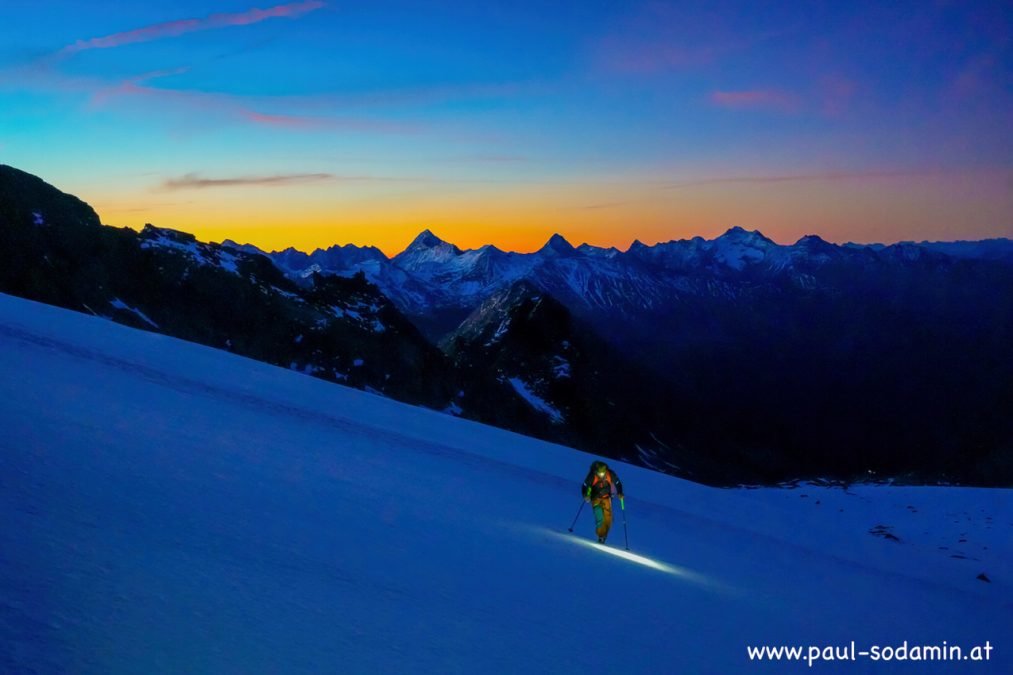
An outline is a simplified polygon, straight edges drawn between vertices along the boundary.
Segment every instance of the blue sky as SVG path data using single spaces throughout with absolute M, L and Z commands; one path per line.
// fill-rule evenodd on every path
M 579 241 L 615 245 L 717 233 L 732 225 L 761 229 L 780 241 L 814 232 L 838 241 L 977 238 L 1013 234 L 1013 133 L 1013 46 L 1008 2 L 826 3 L 609 3 L 294 2 L 186 1 L 159 4 L 7 0 L 0 39 L 0 161 L 30 171 L 94 204 L 106 223 L 138 227 L 146 221 L 195 232 L 201 236 L 307 247 L 352 241 L 396 250 L 424 226 L 465 246 L 490 242 L 521 250 L 535 248 L 555 230 Z

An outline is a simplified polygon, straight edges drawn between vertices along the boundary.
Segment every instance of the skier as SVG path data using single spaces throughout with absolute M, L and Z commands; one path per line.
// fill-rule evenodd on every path
M 608 535 L 612 522 L 612 512 L 611 499 L 613 487 L 618 498 L 623 499 L 623 489 L 622 484 L 617 475 L 603 461 L 596 461 L 591 464 L 590 470 L 582 485 L 581 492 L 586 502 L 591 503 L 595 514 L 596 530 L 599 543 L 604 543 Z

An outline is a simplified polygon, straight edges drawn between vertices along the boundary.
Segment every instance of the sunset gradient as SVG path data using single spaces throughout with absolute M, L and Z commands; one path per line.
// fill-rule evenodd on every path
M 535 251 L 556 231 L 573 242 L 626 248 L 635 238 L 647 243 L 721 232 L 736 224 L 786 243 L 812 232 L 834 242 L 977 239 L 1013 235 L 1013 24 L 1002 3 L 755 3 L 615 3 L 275 2 L 184 0 L 152 6 L 120 0 L 5 2 L 0 38 L 0 162 L 31 172 L 93 204 L 106 224 L 138 228 L 147 223 L 189 231 L 206 240 L 231 239 L 269 248 L 372 244 L 393 255 L 425 227 L 464 248 L 491 243 L 508 250 Z

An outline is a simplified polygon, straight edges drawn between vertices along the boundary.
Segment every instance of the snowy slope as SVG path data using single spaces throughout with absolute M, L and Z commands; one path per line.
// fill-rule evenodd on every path
M 819 672 L 1009 672 L 1013 664 L 1013 490 L 872 487 L 723 490 L 708 488 L 633 467 L 615 465 L 627 488 L 630 543 L 640 558 L 623 558 L 621 520 L 606 549 L 590 543 L 591 519 L 585 508 L 574 535 L 567 534 L 589 455 L 327 383 L 218 351 L 8 296 L 0 300 L 0 673 L 587 672 L 657 673 L 802 672 L 802 663 L 749 664 L 747 644 L 926 644 L 993 645 L 992 662 L 971 664 L 819 663 Z M 869 533 L 886 525 L 899 542 Z

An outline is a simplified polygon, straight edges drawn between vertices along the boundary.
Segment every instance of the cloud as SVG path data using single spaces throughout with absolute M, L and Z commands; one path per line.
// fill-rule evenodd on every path
M 321 127 L 320 121 L 312 118 L 290 115 L 261 113 L 253 110 L 245 109 L 238 109 L 239 114 L 245 119 L 256 124 L 292 129 L 296 129 L 307 130 L 316 129 Z
M 171 21 L 147 26 L 102 37 L 80 40 L 62 49 L 57 55 L 65 56 L 92 49 L 104 49 L 165 38 L 176 37 L 187 33 L 224 27 L 249 25 L 275 18 L 295 18 L 324 7 L 326 3 L 320 0 L 304 0 L 304 1 L 275 6 L 265 9 L 254 8 L 240 13 L 223 13 L 213 14 L 206 17 Z
M 187 72 L 187 67 L 146 73 L 115 83 L 93 84 L 89 104 L 96 108 L 108 105 L 116 98 L 148 99 L 164 110 L 172 106 L 198 111 L 205 117 L 210 113 L 236 118 L 260 126 L 300 131 L 343 131 L 403 134 L 419 133 L 420 125 L 359 117 L 337 116 L 310 116 L 268 112 L 251 107 L 260 103 L 277 107 L 278 103 L 308 105 L 307 97 L 271 97 L 264 99 L 238 96 L 230 94 L 154 87 L 146 84 L 153 80 Z M 87 89 L 86 83 L 70 80 L 70 86 Z M 66 87 L 67 82 L 58 78 L 52 81 Z
M 342 117 L 313 117 L 263 113 L 250 109 L 236 106 L 236 111 L 240 116 L 249 121 L 259 125 L 299 130 L 327 130 L 373 132 L 402 134 L 418 132 L 419 127 L 411 124 L 397 123 L 371 119 Z
M 708 98 L 711 104 L 720 107 L 732 109 L 759 109 L 774 110 L 784 112 L 797 112 L 800 107 L 800 101 L 796 95 L 781 90 L 770 89 L 766 90 L 712 91 Z
M 168 191 L 225 187 L 260 186 L 282 186 L 329 181 L 336 177 L 331 173 L 284 174 L 218 178 L 202 178 L 198 173 L 187 173 L 181 177 L 167 179 L 160 186 L 162 190 Z
M 755 22 L 750 22 L 733 8 L 714 6 L 704 11 L 695 11 L 663 2 L 619 3 L 619 15 L 607 33 L 591 44 L 591 57 L 597 69 L 607 74 L 627 76 L 648 76 L 687 70 L 699 70 L 742 55 L 769 42 L 781 39 L 798 31 L 796 26 L 774 25 L 759 29 Z
M 122 96 L 134 94 L 143 94 L 148 91 L 166 91 L 143 86 L 147 82 L 156 79 L 186 73 L 188 68 L 179 68 L 147 72 L 115 83 L 99 85 L 92 91 L 89 100 L 89 105 L 93 107 L 100 107 L 116 96 Z
M 540 85 L 527 83 L 474 83 L 462 85 L 445 85 L 371 92 L 341 93 L 326 92 L 290 95 L 249 95 L 156 86 L 153 81 L 190 72 L 191 65 L 143 73 L 116 81 L 96 77 L 65 74 L 50 60 L 33 62 L 17 68 L 0 69 L 0 89 L 29 90 L 61 94 L 68 93 L 84 95 L 91 109 L 112 107 L 126 99 L 148 104 L 158 114 L 170 112 L 197 113 L 193 120 L 214 123 L 215 119 L 230 118 L 258 126 L 291 131 L 348 132 L 406 135 L 434 132 L 434 125 L 425 122 L 389 119 L 367 111 L 360 115 L 352 114 L 355 109 L 384 106 L 401 107 L 451 100 L 510 96 L 520 92 L 542 92 Z M 444 133 L 458 140 L 502 141 L 494 134 L 467 134 L 455 129 Z M 512 161 L 509 155 L 489 155 L 484 158 L 474 157 L 475 161 Z M 117 110 L 122 112 L 126 106 L 118 105 Z
M 870 178 L 889 178 L 936 175 L 942 171 L 925 169 L 921 170 L 910 169 L 908 170 L 875 170 L 853 171 L 834 171 L 776 175 L 757 175 L 747 176 L 713 177 L 669 183 L 661 186 L 664 189 L 677 189 L 718 184 L 756 184 L 790 182 L 821 181 L 854 180 Z
M 647 75 L 672 71 L 697 69 L 717 63 L 753 49 L 770 40 L 782 37 L 790 31 L 785 30 L 773 31 L 751 36 L 725 36 L 709 39 L 668 34 L 650 35 L 653 29 L 647 31 L 607 36 L 598 43 L 595 56 L 598 66 L 605 71 L 621 75 Z
M 158 186 L 157 191 L 169 191 L 226 187 L 262 186 L 271 187 L 323 182 L 346 183 L 425 183 L 436 182 L 430 177 L 358 175 L 323 173 L 279 174 L 256 176 L 236 176 L 212 178 L 206 178 L 197 173 L 189 172 L 180 177 L 167 179 Z

